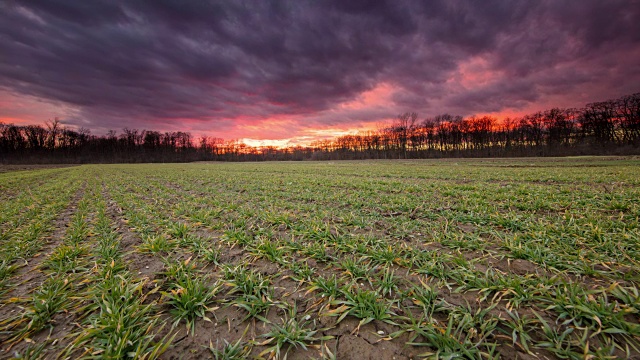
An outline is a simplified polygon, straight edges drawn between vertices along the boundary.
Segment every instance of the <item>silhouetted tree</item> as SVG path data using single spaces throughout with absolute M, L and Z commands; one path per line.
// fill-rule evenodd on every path
M 21 163 L 144 162 L 179 162 L 201 160 L 242 161 L 274 160 L 404 158 L 459 156 L 526 156 L 623 153 L 640 154 L 640 92 L 617 99 L 588 104 L 583 109 L 563 109 L 555 108 L 515 118 L 506 118 L 501 121 L 489 116 L 464 117 L 444 114 L 418 121 L 418 114 L 410 112 L 400 114 L 389 126 L 381 126 L 376 130 L 317 141 L 310 145 L 285 148 L 266 147 L 251 147 L 237 140 L 226 141 L 219 138 L 203 136 L 196 141 L 188 132 L 162 132 L 124 128 L 119 135 L 111 129 L 105 136 L 93 136 L 88 129 L 75 129 L 63 126 L 57 118 L 45 122 L 44 126 L 34 125 L 22 126 L 0 123 L 0 160 L 4 163 Z

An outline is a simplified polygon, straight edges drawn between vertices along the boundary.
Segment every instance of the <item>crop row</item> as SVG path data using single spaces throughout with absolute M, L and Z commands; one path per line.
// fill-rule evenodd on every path
M 6 352 L 27 358 L 119 358 L 128 357 L 148 358 L 184 356 L 224 358 L 344 357 L 358 340 L 382 357 L 481 358 L 509 358 L 525 355 L 554 358 L 631 357 L 640 353 L 640 308 L 638 252 L 640 241 L 637 171 L 633 161 L 595 162 L 589 168 L 561 167 L 552 162 L 520 163 L 355 162 L 351 163 L 130 165 L 93 166 L 7 174 L 2 186 L 9 201 L 2 201 L 2 280 L 4 284 L 0 307 L 0 336 Z

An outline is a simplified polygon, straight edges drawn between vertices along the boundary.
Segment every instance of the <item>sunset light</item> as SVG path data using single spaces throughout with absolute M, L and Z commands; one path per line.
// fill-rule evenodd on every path
M 380 360 L 445 359 L 491 360 L 640 359 L 640 0 L 0 0 L 0 359 L 265 360 L 303 359 Z
M 631 8 L 622 0 L 607 5 L 585 2 L 570 9 L 559 3 L 496 6 L 495 11 L 473 2 L 448 2 L 356 5 L 288 2 L 244 4 L 199 2 L 173 6 L 148 2 L 99 2 L 87 6 L 65 1 L 58 5 L 8 1 L 0 6 L 0 53 L 0 123 L 37 126 L 56 118 L 66 129 L 85 129 L 98 136 L 129 129 L 168 132 L 188 132 L 194 141 L 202 137 L 241 141 L 251 146 L 273 146 L 279 148 L 311 144 L 316 141 L 385 128 L 404 112 L 417 113 L 419 121 L 442 114 L 466 117 L 472 116 L 517 117 L 551 108 L 572 108 L 637 92 L 639 68 L 638 22 L 627 16 Z M 590 26 L 597 23 L 610 26 L 596 36 Z

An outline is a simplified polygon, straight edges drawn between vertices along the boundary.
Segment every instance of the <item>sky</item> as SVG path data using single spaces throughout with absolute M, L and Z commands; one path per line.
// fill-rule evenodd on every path
M 418 112 L 420 120 L 437 114 L 515 116 L 556 107 L 575 107 L 640 91 L 640 0 L 461 1 L 453 0 L 416 1 L 306 0 L 277 1 L 59 0 L 0 0 L 0 123 L 39 124 L 57 117 L 66 127 L 90 129 L 96 135 L 125 128 L 181 131 L 227 139 L 240 139 L 251 145 L 293 145 L 381 127 L 403 112 Z

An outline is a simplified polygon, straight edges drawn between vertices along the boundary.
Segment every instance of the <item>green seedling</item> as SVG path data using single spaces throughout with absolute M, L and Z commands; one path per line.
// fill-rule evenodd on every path
M 284 347 L 288 347 L 284 353 L 284 358 L 291 347 L 307 350 L 307 347 L 315 342 L 330 340 L 334 336 L 315 336 L 321 330 L 315 328 L 315 322 L 310 321 L 310 315 L 303 315 L 301 320 L 297 320 L 297 307 L 294 305 L 289 308 L 284 318 L 281 318 L 280 324 L 273 323 L 270 331 L 262 335 L 266 340 L 258 344 L 261 345 L 271 345 L 260 354 L 260 356 L 268 354 L 273 358 L 279 358 Z
M 173 250 L 176 246 L 175 242 L 164 236 L 160 235 L 152 235 L 143 237 L 142 243 L 137 247 L 138 251 L 145 253 L 150 253 L 154 254 L 163 253 L 167 253 Z
M 53 252 L 43 264 L 43 268 L 59 273 L 74 273 L 84 271 L 86 271 L 85 262 L 83 259 L 89 252 L 87 247 L 75 245 L 70 246 L 66 245 L 61 245 L 53 251 Z
M 215 347 L 211 341 L 210 341 L 208 349 L 212 352 L 212 354 L 215 360 L 243 360 L 247 358 L 251 352 L 252 346 L 252 342 L 245 342 L 243 339 L 250 327 L 247 327 L 241 337 L 234 343 L 230 343 L 224 339 L 224 345 L 220 348 L 218 340 Z
M 399 281 L 397 277 L 394 276 L 394 271 L 387 268 L 379 276 L 373 283 L 373 287 L 377 288 L 377 292 L 383 296 L 391 296 L 398 291 L 398 285 Z
M 361 326 L 375 320 L 383 321 L 388 323 L 393 324 L 392 317 L 396 315 L 392 310 L 392 304 L 388 301 L 380 297 L 378 293 L 373 291 L 356 289 L 355 291 L 343 291 L 343 295 L 347 300 L 335 300 L 330 303 L 337 307 L 328 311 L 323 315 L 330 316 L 338 316 L 337 323 L 341 322 L 348 314 L 360 319 L 359 326 L 353 332 L 357 332 Z
M 80 331 L 71 346 L 66 351 L 70 353 L 75 349 L 84 348 L 89 357 L 97 357 L 113 359 L 128 358 L 139 358 L 154 359 L 160 356 L 169 346 L 175 336 L 168 335 L 163 338 L 157 338 L 155 333 L 161 330 L 162 326 L 157 323 L 159 319 L 155 307 L 155 302 L 145 304 L 146 297 L 157 291 L 158 287 L 144 294 L 145 282 L 131 282 L 126 273 L 108 277 L 91 292 L 94 302 L 95 310 L 88 320 L 89 326 Z
M 175 320 L 173 326 L 177 326 L 183 319 L 186 323 L 187 329 L 193 334 L 195 330 L 195 320 L 200 318 L 206 321 L 211 321 L 206 314 L 217 309 L 209 306 L 219 289 L 219 286 L 210 287 L 205 283 L 204 279 L 187 276 L 170 285 L 170 291 L 164 293 L 168 303 L 173 307 L 172 312 Z
M 308 294 L 314 291 L 318 291 L 322 297 L 326 297 L 330 301 L 337 299 L 344 289 L 339 280 L 334 273 L 331 277 L 327 278 L 320 276 L 317 277 L 311 281 L 311 285 L 305 294 Z

